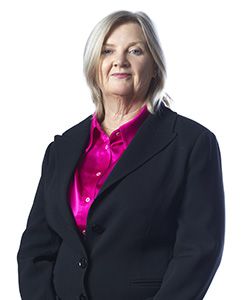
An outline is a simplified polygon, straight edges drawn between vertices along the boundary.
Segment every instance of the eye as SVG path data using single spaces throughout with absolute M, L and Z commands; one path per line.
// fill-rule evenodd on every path
M 112 50 L 108 49 L 103 49 L 101 53 L 105 55 L 109 54 L 109 52 L 110 54 Z
M 139 55 L 143 54 L 142 53 L 142 50 L 140 49 L 133 49 L 129 52 L 131 53 L 132 51 L 132 54 Z

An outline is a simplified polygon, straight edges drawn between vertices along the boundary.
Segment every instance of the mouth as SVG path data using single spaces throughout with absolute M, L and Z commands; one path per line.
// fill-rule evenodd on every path
M 127 73 L 115 73 L 111 75 L 113 76 L 111 77 L 120 78 L 118 79 L 126 78 L 131 76 L 131 74 Z

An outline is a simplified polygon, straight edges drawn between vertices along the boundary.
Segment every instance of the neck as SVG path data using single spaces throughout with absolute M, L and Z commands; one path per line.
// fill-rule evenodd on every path
M 134 104 L 129 107 L 127 111 L 125 111 L 125 107 L 123 106 L 116 106 L 106 105 L 105 108 L 105 115 L 104 119 L 102 123 L 102 126 L 106 132 L 110 132 L 110 133 L 114 130 L 118 128 L 123 124 L 134 118 L 145 103 L 139 102 L 135 102 Z

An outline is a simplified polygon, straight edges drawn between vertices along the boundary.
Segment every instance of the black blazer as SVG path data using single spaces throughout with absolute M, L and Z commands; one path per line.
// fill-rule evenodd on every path
M 150 114 L 141 125 L 134 138 L 122 155 L 103 185 L 89 211 L 85 236 L 78 230 L 68 203 L 68 187 L 79 159 L 81 159 L 89 140 L 91 115 L 62 134 L 56 136 L 47 148 L 44 156 L 41 175 L 32 207 L 17 256 L 20 292 L 23 300 L 167 300 L 202 300 L 220 264 L 224 245 L 225 217 L 223 184 L 220 151 L 216 137 L 211 131 L 202 125 L 169 109 L 162 104 L 161 109 L 156 115 Z

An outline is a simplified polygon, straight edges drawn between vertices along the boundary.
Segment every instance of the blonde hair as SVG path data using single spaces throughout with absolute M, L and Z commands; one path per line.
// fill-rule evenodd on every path
M 84 74 L 91 93 L 92 100 L 96 107 L 96 115 L 98 119 L 102 121 L 104 118 L 104 108 L 101 89 L 99 88 L 98 81 L 98 66 L 104 41 L 112 30 L 119 25 L 126 23 L 133 22 L 139 24 L 145 37 L 148 48 L 151 55 L 157 68 L 157 73 L 155 78 L 152 78 L 145 100 L 148 109 L 153 115 L 163 102 L 166 106 L 170 107 L 170 104 L 167 98 L 171 98 L 167 93 L 163 91 L 166 78 L 166 68 L 164 55 L 153 23 L 146 13 L 140 11 L 134 13 L 129 11 L 121 10 L 120 11 L 116 11 L 108 15 L 99 22 L 96 25 L 89 36 L 85 45 L 83 61 L 84 65 Z

